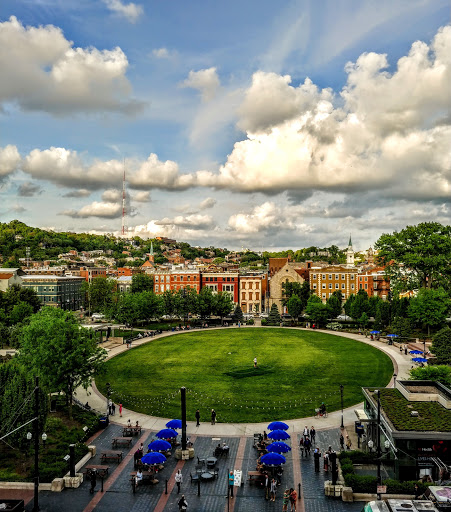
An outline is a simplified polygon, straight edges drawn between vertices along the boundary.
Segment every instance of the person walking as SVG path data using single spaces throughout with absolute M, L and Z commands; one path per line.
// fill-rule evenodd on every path
M 257 357 L 255 357 L 253 361 L 254 365 L 254 368 L 257 368 Z
M 122 413 L 123 407 L 121 402 L 119 405 L 119 413 L 120 417 L 122 417 Z
M 234 476 L 233 471 L 230 471 L 229 474 L 228 479 L 228 483 L 230 492 L 230 496 L 233 500 L 234 495 L 233 497 L 234 480 Z
M 352 446 L 352 442 L 348 435 L 346 437 L 346 446 L 347 450 L 350 450 Z
M 316 431 L 313 425 L 310 430 L 310 437 L 312 444 L 316 444 L 315 440 L 316 438 Z
M 289 497 L 290 501 L 290 512 L 296 512 L 297 502 L 298 495 L 297 494 L 296 490 L 292 488 L 290 488 L 290 493 Z
M 114 402 L 112 402 L 112 414 L 114 417 L 115 413 L 116 407 Z
M 214 425 L 215 425 L 216 419 L 216 412 L 213 408 L 211 411 L 211 424 Z
M 265 500 L 269 500 L 270 498 L 270 487 L 271 481 L 268 473 L 266 471 L 265 476 L 264 486 L 265 488 Z
M 314 459 L 314 468 L 315 472 L 319 472 L 320 470 L 320 466 L 319 468 L 320 463 L 321 453 L 319 449 L 320 448 L 315 448 L 314 455 L 313 453 Z
M 307 426 L 308 425 L 306 425 L 303 430 L 303 433 L 304 439 L 309 436 L 309 430 Z
M 304 445 L 304 438 L 302 437 L 300 437 L 300 442 L 299 440 L 300 446 L 300 450 L 302 458 L 304 455 L 305 446 Z
M 90 493 L 93 494 L 96 486 L 97 478 L 97 473 L 96 468 L 93 468 L 90 473 L 90 482 L 91 486 L 90 489 Z
M 275 478 L 272 478 L 270 486 L 270 491 L 271 501 L 275 502 L 275 500 L 277 489 L 277 483 Z
M 180 492 L 180 488 L 183 481 L 183 477 L 180 468 L 175 475 L 175 482 L 177 486 L 177 494 L 181 493 Z
M 285 489 L 283 497 L 283 506 L 282 510 L 283 512 L 287 512 L 287 508 L 290 501 L 290 493 L 289 489 Z
M 323 460 L 324 462 L 324 471 L 327 472 L 328 472 L 329 466 L 329 454 L 327 450 L 324 454 Z
M 339 440 L 341 451 L 345 450 L 344 449 L 344 440 L 343 433 L 341 433 L 340 436 Z
M 178 502 L 179 512 L 187 510 L 188 504 L 186 500 L 184 495 L 182 495 L 180 500 Z
M 310 455 L 311 446 L 311 442 L 309 438 L 307 437 L 304 441 L 304 447 L 305 455 L 308 456 Z
M 200 412 L 198 408 L 195 413 L 196 422 L 196 426 L 200 426 Z

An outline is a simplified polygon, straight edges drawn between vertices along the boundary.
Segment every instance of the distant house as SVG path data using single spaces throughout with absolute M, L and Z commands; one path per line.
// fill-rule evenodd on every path
M 42 305 L 57 307 L 66 310 L 74 311 L 79 310 L 82 304 L 81 285 L 85 278 L 76 276 L 67 276 L 45 275 L 26 275 L 22 276 L 22 286 L 33 289 L 37 293 Z
M 4 292 L 8 290 L 11 286 L 16 285 L 22 285 L 22 280 L 21 276 L 25 275 L 25 272 L 18 268 L 0 268 L 0 291 Z

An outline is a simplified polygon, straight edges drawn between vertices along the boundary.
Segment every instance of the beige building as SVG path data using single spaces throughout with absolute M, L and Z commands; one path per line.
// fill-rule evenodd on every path
M 260 313 L 262 310 L 262 298 L 264 298 L 263 286 L 266 275 L 240 275 L 240 281 L 239 304 L 243 313 Z
M 351 295 L 357 293 L 357 279 L 358 269 L 344 266 L 330 266 L 326 267 L 312 267 L 310 270 L 310 289 L 318 296 L 322 299 L 324 304 L 334 291 L 341 291 L 344 302 Z
M 5 292 L 14 285 L 22 285 L 22 280 L 21 275 L 26 274 L 19 268 L 0 268 L 0 291 Z
M 280 313 L 285 313 L 284 308 L 282 304 L 283 294 L 282 284 L 289 282 L 296 282 L 300 284 L 304 283 L 305 280 L 308 280 L 309 269 L 305 268 L 302 263 L 292 263 L 288 261 L 280 269 L 275 272 L 271 278 L 269 285 L 270 291 L 268 309 L 269 312 L 273 304 L 276 304 Z

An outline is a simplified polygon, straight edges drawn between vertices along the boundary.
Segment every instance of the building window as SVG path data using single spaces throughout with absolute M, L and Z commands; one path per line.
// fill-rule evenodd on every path
M 182 276 L 180 276 L 180 281 L 183 281 L 184 279 L 184 277 Z
M 351 284 L 351 290 L 354 290 L 355 289 L 355 285 L 353 284 Z
M 343 280 L 345 280 L 345 276 L 343 273 L 341 276 L 342 281 Z
M 366 291 L 368 289 L 368 285 L 366 284 L 364 286 Z
M 249 295 L 249 299 L 252 300 L 253 300 L 253 292 L 250 292 Z
M 317 285 L 315 282 L 313 285 L 313 289 L 317 289 Z
M 350 278 L 352 279 L 350 280 L 354 280 L 355 278 L 355 274 L 351 274 Z
M 159 285 L 155 285 L 155 292 L 158 293 L 159 291 Z
M 245 298 L 245 294 L 243 291 L 242 295 L 242 299 L 244 302 Z
M 243 281 L 242 286 L 243 289 L 246 289 L 246 283 L 247 282 Z
M 332 289 L 333 286 L 332 283 L 329 283 L 329 289 Z
M 344 289 L 345 289 L 345 285 L 346 284 L 342 283 L 341 288 Z
M 335 289 L 339 289 L 339 285 L 337 282 L 335 285 Z
M 260 293 L 256 292 L 255 297 L 256 300 L 259 300 L 259 294 Z
M 335 279 L 338 280 L 339 278 L 339 274 L 335 274 Z
M 363 289 L 363 286 L 360 282 L 359 285 L 359 289 Z
M 326 293 L 322 293 L 322 298 L 325 299 L 326 299 Z
M 191 280 L 191 276 L 187 276 L 187 280 L 190 281 Z
M 322 285 L 322 289 L 326 289 L 326 285 L 324 282 Z
M 322 278 L 323 280 L 326 279 L 326 275 L 324 274 L 322 274 Z
M 366 282 L 368 279 L 368 278 L 366 275 L 364 279 Z
M 330 281 L 332 278 L 332 274 L 329 274 L 328 276 Z
M 317 275 L 315 274 L 313 274 L 312 278 L 315 280 L 317 277 Z

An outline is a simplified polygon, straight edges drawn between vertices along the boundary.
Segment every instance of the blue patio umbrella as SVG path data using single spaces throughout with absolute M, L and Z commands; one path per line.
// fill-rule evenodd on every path
M 181 429 L 182 427 L 182 421 L 179 419 L 173 419 L 166 423 L 166 427 L 170 429 Z
M 289 439 L 291 437 L 290 436 L 286 431 L 277 429 L 273 431 L 268 434 L 268 438 L 278 441 L 283 440 Z
M 376 330 L 374 330 L 369 333 L 374 335 L 375 334 L 380 334 L 380 331 Z
M 178 433 L 175 430 L 171 429 L 167 428 L 169 429 L 163 429 L 159 431 L 156 435 L 159 439 L 166 439 L 170 438 L 177 437 Z
M 288 430 L 289 428 L 289 427 L 286 423 L 279 421 L 274 421 L 270 423 L 267 428 L 271 431 L 276 430 Z
M 285 463 L 286 462 L 286 458 L 282 455 L 277 453 L 267 453 L 261 457 L 261 463 L 267 466 L 277 466 Z
M 292 450 L 290 446 L 283 442 L 273 442 L 267 446 L 267 450 L 268 452 L 279 453 L 285 453 Z
M 423 354 L 423 352 L 419 350 L 412 350 L 408 352 L 413 355 Z
M 157 452 L 152 452 L 145 454 L 141 459 L 142 463 L 152 465 L 156 464 L 160 464 L 166 461 L 166 457 L 162 454 Z
M 412 361 L 416 362 L 421 363 L 427 362 L 427 359 L 426 358 L 416 357 L 417 358 L 412 358 Z
M 171 449 L 171 444 L 168 442 L 164 440 L 155 440 L 148 445 L 148 449 L 153 452 L 157 452 L 166 451 Z

